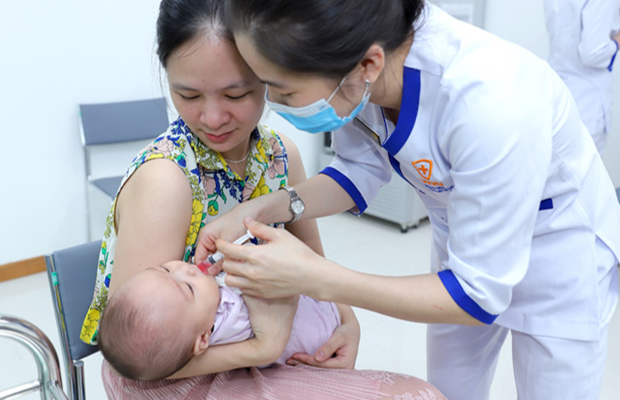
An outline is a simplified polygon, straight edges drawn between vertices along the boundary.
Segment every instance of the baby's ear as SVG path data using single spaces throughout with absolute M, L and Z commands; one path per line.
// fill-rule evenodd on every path
M 206 351 L 209 346 L 209 341 L 211 333 L 212 332 L 208 331 L 202 333 L 197 336 L 193 347 L 193 352 L 194 356 L 197 356 L 201 354 L 205 351 Z

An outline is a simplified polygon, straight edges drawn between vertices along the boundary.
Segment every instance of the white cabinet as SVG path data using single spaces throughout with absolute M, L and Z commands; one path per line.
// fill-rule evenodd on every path
M 416 228 L 419 224 L 421 220 L 427 217 L 427 212 L 425 207 L 414 188 L 404 180 L 394 171 L 390 183 L 382 187 L 375 199 L 369 204 L 367 209 L 363 215 L 368 215 L 383 219 L 398 224 L 402 232 L 407 232 L 409 228 Z M 319 162 L 321 169 L 329 165 L 334 155 L 328 147 L 320 156 Z
M 430 0 L 430 2 L 435 4 L 454 17 L 460 20 L 474 25 L 483 28 L 484 24 L 484 19 L 486 7 L 486 0 Z
M 399 224 L 402 232 L 406 232 L 410 227 L 417 228 L 421 220 L 427 217 L 427 212 L 425 207 L 415 189 L 394 171 L 391 181 L 380 190 L 378 194 L 368 207 L 364 214 L 374 216 L 380 218 Z

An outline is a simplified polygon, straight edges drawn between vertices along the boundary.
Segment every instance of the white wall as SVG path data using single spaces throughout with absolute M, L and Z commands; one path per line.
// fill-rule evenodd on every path
M 613 116 L 612 129 L 603 158 L 608 171 L 616 188 L 620 188 L 620 58 L 617 58 L 615 65 L 614 84 L 614 95 Z
M 0 1 L 0 118 L 4 128 L 0 134 L 6 150 L 0 160 L 0 264 L 32 257 L 87 241 L 84 161 L 79 135 L 77 105 L 81 103 L 132 100 L 166 95 L 161 87 L 159 66 L 155 54 L 155 29 L 159 0 L 110 0 L 97 2 L 76 0 L 21 0 L 17 1 Z M 288 130 L 289 124 L 275 115 L 269 118 L 278 130 L 286 131 L 299 147 L 309 175 L 317 173 L 319 137 L 306 135 L 296 130 Z
M 502 38 L 518 44 L 526 48 L 541 58 L 546 58 L 548 51 L 548 38 L 545 26 L 543 4 L 543 0 L 522 0 L 518 1 L 506 0 L 487 0 L 484 29 Z
M 545 60 L 548 54 L 548 37 L 545 26 L 543 0 L 522 0 L 518 1 L 508 0 L 487 0 L 485 23 L 486 30 L 508 40 L 523 46 Z M 612 130 L 609 135 L 609 139 L 604 153 L 603 160 L 615 186 L 620 188 L 620 57 L 615 62 L 614 79 L 614 100 Z
M 77 105 L 81 103 L 129 100 L 160 96 L 159 75 L 153 55 L 155 24 L 159 0 L 110 0 L 97 2 L 76 0 L 20 0 L 0 2 L 0 118 L 3 126 L 1 137 L 5 147 L 0 162 L 0 264 L 31 257 L 86 241 L 84 167 L 83 155 L 79 138 Z
M 77 103 L 119 101 L 162 96 L 156 58 L 153 53 L 155 41 L 155 24 L 159 0 L 111 0 L 100 2 L 72 0 L 21 0 L 0 2 L 0 118 L 4 128 L 0 135 L 6 147 L 0 163 L 0 264 L 43 254 L 86 241 L 86 207 L 83 159 L 77 124 Z M 542 58 L 547 58 L 548 46 L 541 0 L 486 0 L 485 28 L 491 32 L 525 47 Z M 293 129 L 284 121 L 275 115 L 268 117 L 276 129 L 287 132 L 299 147 L 309 176 L 317 172 L 321 138 L 304 134 Z M 616 186 L 620 186 L 620 114 L 616 105 L 613 129 L 604 159 Z M 620 72 L 616 77 L 616 104 L 620 104 Z
M 321 166 L 319 162 L 319 155 L 323 150 L 323 134 L 311 134 L 297 129 L 287 121 L 276 113 L 267 109 L 262 121 L 270 127 L 278 132 L 283 133 L 289 137 L 295 144 L 299 150 L 303 161 L 306 174 L 309 177 L 316 175 L 325 166 Z

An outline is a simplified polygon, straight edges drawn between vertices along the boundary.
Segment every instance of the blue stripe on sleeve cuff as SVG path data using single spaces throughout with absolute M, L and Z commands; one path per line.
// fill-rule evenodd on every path
M 350 196 L 353 200 L 359 210 L 359 214 L 361 214 L 367 209 L 367 205 L 362 195 L 357 188 L 350 179 L 339 171 L 331 167 L 327 167 L 320 172 L 320 173 L 328 176 L 335 180 Z
M 611 73 L 613 69 L 613 65 L 618 52 L 620 49 L 618 42 L 615 41 L 617 40 L 613 40 L 614 43 L 616 47 L 616 54 L 615 52 L 611 60 L 610 64 L 608 68 L 608 69 Z
M 486 324 L 492 324 L 498 316 L 490 314 L 485 311 L 467 295 L 451 270 L 443 270 L 438 273 L 439 277 L 453 299 L 460 307 L 473 317 Z

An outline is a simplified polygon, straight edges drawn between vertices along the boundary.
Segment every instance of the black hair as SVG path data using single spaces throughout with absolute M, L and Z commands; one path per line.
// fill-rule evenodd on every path
M 226 13 L 227 23 L 234 33 L 247 34 L 262 55 L 275 64 L 293 72 L 315 74 L 333 78 L 340 78 L 350 73 L 361 60 L 372 44 L 379 43 L 388 54 L 414 35 L 413 24 L 419 17 L 424 7 L 424 0 L 229 0 Z
M 169 55 L 176 49 L 200 34 L 209 32 L 232 41 L 233 37 L 231 31 L 227 29 L 224 23 L 224 16 L 225 0 L 161 0 L 157 22 L 157 53 L 160 63 L 165 69 Z

